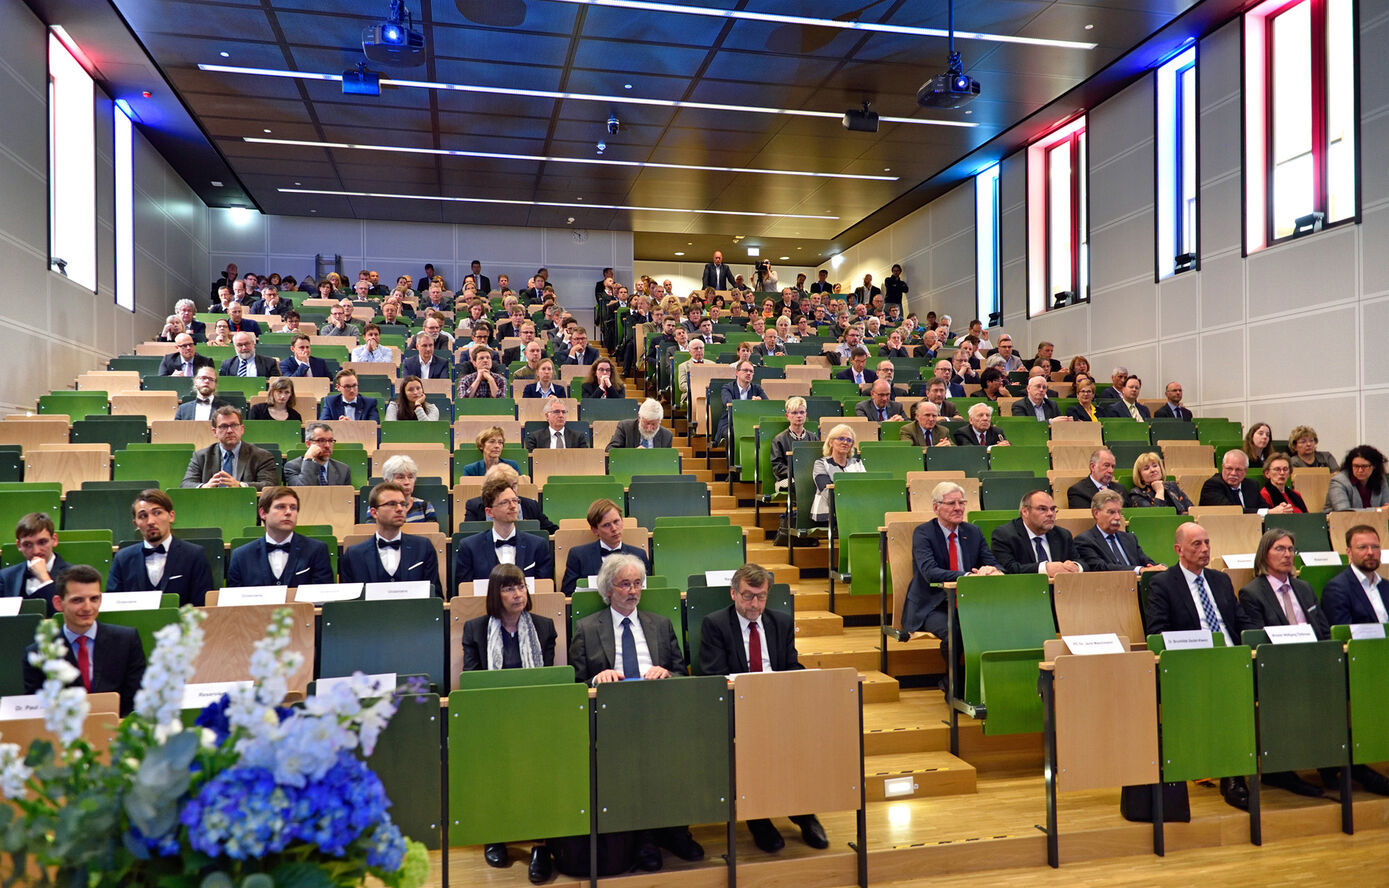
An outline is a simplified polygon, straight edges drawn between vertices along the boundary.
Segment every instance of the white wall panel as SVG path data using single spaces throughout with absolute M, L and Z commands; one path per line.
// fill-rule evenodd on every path
M 1183 273 L 1167 279 L 1157 285 L 1160 325 L 1159 332 L 1163 338 L 1194 332 L 1200 329 L 1200 294 L 1202 278 L 1199 273 Z
M 1202 334 L 1201 339 L 1201 383 L 1195 401 L 1226 401 L 1243 400 L 1246 396 L 1245 380 L 1246 376 L 1246 354 L 1245 331 L 1242 326 L 1217 332 Z
M 1201 270 L 1201 324 L 1205 328 L 1243 322 L 1244 318 L 1244 269 L 1242 260 L 1237 253 L 1227 253 L 1221 256 L 1203 259 Z
M 1315 305 L 1348 300 L 1356 298 L 1356 235 L 1354 227 L 1344 226 L 1314 236 L 1284 243 L 1255 253 L 1246 259 L 1250 320 L 1285 312 L 1304 311 Z
M 1248 327 L 1248 389 L 1250 398 L 1269 398 L 1299 387 L 1304 391 L 1353 388 L 1356 383 L 1356 345 L 1353 337 L 1347 337 L 1342 347 L 1316 348 L 1314 367 L 1301 367 L 1291 358 L 1299 353 L 1297 343 L 1304 342 L 1308 331 L 1349 331 L 1355 328 L 1356 306 L 1348 305 L 1334 309 L 1309 309 L 1306 313 L 1264 323 L 1251 323 Z M 1299 396 L 1298 401 L 1309 400 Z
M 1386 334 L 1389 330 L 1389 297 L 1380 297 L 1360 305 L 1361 316 L 1354 329 L 1359 330 L 1360 350 L 1362 357 L 1362 384 L 1367 387 L 1389 385 L 1389 344 L 1386 340 Z

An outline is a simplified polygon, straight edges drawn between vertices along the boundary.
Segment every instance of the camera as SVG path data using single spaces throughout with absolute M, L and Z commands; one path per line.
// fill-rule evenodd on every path
M 609 117 L 607 124 L 607 131 L 611 134 L 618 134 L 620 127 L 620 119 L 614 114 Z

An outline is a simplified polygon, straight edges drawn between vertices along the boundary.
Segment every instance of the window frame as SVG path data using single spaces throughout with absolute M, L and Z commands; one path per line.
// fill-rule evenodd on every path
M 65 32 L 55 27 L 48 30 L 46 65 L 47 80 L 48 220 L 48 270 L 93 293 L 99 290 L 99 247 L 101 236 L 97 207 L 97 191 L 99 156 L 97 150 L 97 87 L 84 62 L 85 56 Z M 73 210 L 60 211 L 59 207 L 74 208 L 80 203 L 85 213 L 76 213 L 78 223 L 90 212 L 90 245 L 85 239 L 79 245 L 83 260 L 89 263 L 84 270 L 83 262 L 73 266 L 71 256 L 59 256 L 57 231 L 62 230 L 80 230 L 83 226 L 70 221 Z M 60 114 L 58 104 L 70 100 L 74 83 L 83 103 L 82 114 Z M 78 146 L 78 157 L 69 161 L 73 166 L 62 163 L 55 148 L 58 144 Z M 61 272 L 54 266 L 57 257 L 68 261 L 67 273 Z M 62 253 L 71 253 L 71 244 L 63 244 Z M 74 138 L 71 131 L 75 125 L 80 138 Z M 88 163 L 91 167 L 85 173 L 81 168 Z M 54 58 L 61 60 L 55 67 Z
M 1001 164 L 995 163 L 974 175 L 975 197 L 976 268 L 976 316 L 988 323 L 989 317 L 1002 311 L 1001 286 Z
M 1200 79 L 1199 53 L 1193 37 L 1187 46 L 1160 64 L 1155 71 L 1154 99 L 1155 129 L 1156 134 L 1155 169 L 1157 223 L 1155 232 L 1156 281 L 1160 282 L 1187 271 L 1199 270 L 1201 262 L 1200 241 L 1200 156 L 1199 143 L 1200 115 L 1199 111 Z M 1193 182 L 1189 249 L 1184 249 L 1187 232 L 1185 182 L 1189 171 Z M 1194 101 L 1189 109 L 1184 97 L 1184 79 L 1187 75 L 1193 78 Z M 1178 269 L 1177 257 L 1190 253 L 1193 258 L 1189 265 Z M 1187 168 L 1185 157 L 1189 142 L 1192 149 L 1191 170 Z
M 1051 290 L 1051 187 L 1048 163 L 1052 149 L 1069 142 L 1070 175 L 1066 196 L 1071 213 L 1068 225 L 1071 283 L 1070 291 L 1074 294 L 1065 307 L 1090 302 L 1090 289 L 1088 245 L 1089 223 L 1089 199 L 1088 176 L 1089 154 L 1087 116 L 1082 114 L 1065 122 L 1027 147 L 1028 317 L 1032 318 L 1052 310 L 1053 294 Z

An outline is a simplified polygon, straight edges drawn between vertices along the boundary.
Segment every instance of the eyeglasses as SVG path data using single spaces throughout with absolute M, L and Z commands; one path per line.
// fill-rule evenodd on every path
M 330 445 L 335 443 L 335 439 L 330 437 L 328 438 L 316 438 L 310 439 L 310 443 L 321 445 Z
M 612 585 L 615 590 L 620 590 L 627 591 L 638 590 L 643 588 L 644 580 L 639 579 L 637 580 L 615 580 Z
M 408 505 L 404 500 L 393 500 L 391 501 L 384 501 L 377 504 L 376 508 L 380 509 L 385 508 L 389 509 L 404 508 Z
M 241 428 L 243 424 L 239 423 L 222 423 L 215 426 L 215 430 L 219 432 L 233 430 Z
M 744 592 L 739 593 L 740 600 L 745 603 L 764 602 L 768 600 L 768 593 L 764 591 L 760 593 Z
M 939 503 L 938 505 L 950 508 L 960 508 L 965 506 L 965 502 L 962 498 L 957 500 L 946 500 Z
M 848 444 L 852 445 L 854 442 L 854 438 L 845 436 L 841 436 L 831 439 L 836 443 L 844 444 Z

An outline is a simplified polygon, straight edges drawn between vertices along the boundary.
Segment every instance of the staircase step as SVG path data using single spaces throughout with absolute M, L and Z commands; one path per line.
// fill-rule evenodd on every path
M 976 793 L 976 773 L 973 766 L 948 752 L 912 752 L 864 756 L 865 787 L 869 801 L 881 801 L 888 799 L 886 781 L 900 782 L 902 778 L 910 778 L 909 791 L 892 794 L 892 800 Z
M 797 609 L 795 616 L 797 638 L 818 637 L 843 634 L 843 620 L 839 615 L 824 611 L 814 611 Z
M 875 671 L 860 672 L 863 689 L 863 701 L 865 705 L 897 702 L 900 698 L 900 688 L 896 679 L 883 673 Z
M 829 595 L 827 591 L 797 591 L 794 598 L 796 609 L 817 610 L 828 610 Z
M 711 493 L 710 498 L 710 504 L 711 514 L 715 512 L 721 512 L 730 513 L 738 508 L 737 498 L 732 496 L 716 494 Z M 719 485 L 715 482 L 714 489 L 719 489 Z M 751 521 L 751 514 L 747 516 Z
M 761 535 L 760 529 L 755 527 L 753 514 L 745 509 L 733 509 L 711 508 L 711 516 L 724 516 L 729 518 L 730 524 L 748 528 L 748 551 L 749 559 L 752 560 L 752 548 L 755 539 L 759 539 Z

